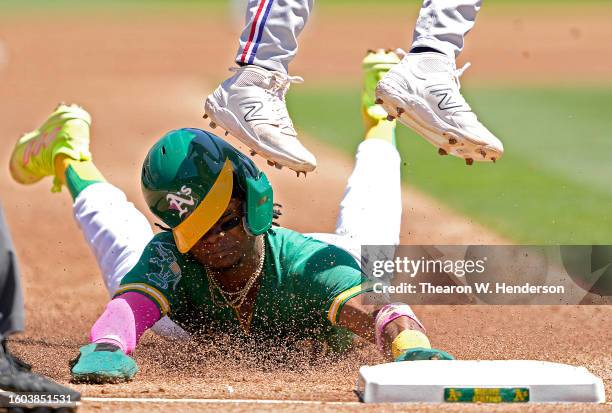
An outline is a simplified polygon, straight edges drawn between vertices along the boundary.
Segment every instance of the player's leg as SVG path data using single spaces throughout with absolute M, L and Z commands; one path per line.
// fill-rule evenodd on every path
M 103 181 L 87 187 L 75 194 L 73 208 L 74 217 L 88 244 L 95 256 L 103 276 L 106 287 L 111 296 L 116 292 L 123 277 L 137 262 L 144 249 L 153 236 L 153 232 L 147 220 L 126 197 L 121 189 Z M 75 180 L 79 179 L 79 175 L 72 176 L 73 165 L 67 165 L 67 184 L 72 185 Z
M 106 287 L 111 294 L 116 290 L 121 278 L 133 265 L 152 236 L 152 230 L 144 217 L 128 202 L 122 191 L 108 183 L 92 161 L 89 149 L 89 132 L 91 117 L 86 111 L 75 105 L 60 105 L 40 128 L 23 136 L 16 145 L 11 158 L 10 169 L 15 181 L 25 184 L 33 183 L 47 176 L 54 176 L 52 192 L 59 192 L 63 185 L 67 187 L 74 201 L 73 210 L 77 222 L 101 269 Z
M 372 137 L 365 140 L 359 145 L 355 159 L 355 166 L 349 178 L 340 206 L 335 234 L 318 234 L 313 236 L 318 239 L 336 245 L 346 250 L 355 257 L 361 257 L 361 245 L 372 245 L 389 246 L 382 249 L 390 256 L 399 242 L 402 208 L 400 174 L 400 157 L 392 141 Z
M 402 123 L 411 128 L 436 147 L 440 155 L 451 154 L 465 159 L 470 166 L 475 161 L 495 161 L 503 155 L 503 144 L 479 121 L 461 94 L 459 78 L 467 66 L 457 70 L 455 59 L 462 49 L 465 36 L 472 28 L 483 0 L 424 0 L 415 29 L 411 51 L 379 83 L 376 92 L 376 96 L 391 118 L 397 117 Z
M 205 100 L 205 118 L 210 117 L 212 127 L 220 126 L 277 167 L 286 166 L 298 172 L 310 172 L 316 168 L 316 158 L 299 141 L 286 107 L 285 96 L 291 83 L 302 82 L 301 78 L 288 76 L 288 67 L 298 48 L 297 38 L 305 26 L 313 6 L 314 0 L 249 0 L 247 10 L 246 23 L 240 39 L 240 44 L 236 59 L 239 68 L 233 69 L 236 73 L 224 82 Z
M 482 0 L 425 0 L 420 11 L 415 27 L 413 38 L 412 49 L 419 48 L 431 49 L 432 52 L 440 52 L 453 59 L 457 57 L 463 49 L 465 36 L 473 27 L 478 13 L 482 5 Z
M 0 205 L 0 316 L 0 341 L 2 341 L 11 334 L 16 332 L 20 332 L 24 330 L 24 305 L 18 266 L 16 256 L 4 214 Z
M 8 339 L 11 334 L 24 331 L 24 307 L 19 270 L 16 256 L 7 224 L 0 205 L 0 406 L 19 408 L 14 399 L 14 395 L 27 393 L 36 394 L 43 394 L 70 397 L 74 403 L 80 399 L 80 394 L 72 389 L 60 385 L 41 375 L 31 372 L 30 366 L 9 352 Z M 43 409 L 46 404 L 44 400 L 39 402 L 32 402 L 32 408 L 37 407 Z
M 241 34 L 239 47 L 235 60 L 238 65 L 255 65 L 269 70 L 287 74 L 289 65 L 295 56 L 298 48 L 298 37 L 306 25 L 315 0 L 289 0 L 281 2 L 277 0 L 249 0 L 246 13 L 246 24 Z
M 310 234 L 315 238 L 341 247 L 360 260 L 362 245 L 387 245 L 392 251 L 399 242 L 402 209 L 400 171 L 400 156 L 395 146 L 395 130 L 396 122 L 387 120 L 387 114 L 379 105 L 375 104 L 374 90 L 381 77 L 400 60 L 396 53 L 381 50 L 368 53 L 363 63 L 365 77 L 361 102 L 362 113 L 365 129 L 365 139 L 357 149 L 354 168 L 349 178 L 340 207 L 335 234 Z
M 136 264 L 153 233 L 147 220 L 126 197 L 122 191 L 106 181 L 104 177 L 91 160 L 89 149 L 89 129 L 91 122 L 91 117 L 86 111 L 75 105 L 60 105 L 39 129 L 24 135 L 17 144 L 11 157 L 10 165 L 11 173 L 16 181 L 25 184 L 35 183 L 46 176 L 54 176 L 53 191 L 58 192 L 63 185 L 67 187 L 73 199 L 73 211 L 75 219 L 95 257 L 102 273 L 105 285 L 110 295 L 114 294 L 123 276 Z M 180 336 L 186 333 L 167 318 L 161 320 L 153 330 L 163 335 Z

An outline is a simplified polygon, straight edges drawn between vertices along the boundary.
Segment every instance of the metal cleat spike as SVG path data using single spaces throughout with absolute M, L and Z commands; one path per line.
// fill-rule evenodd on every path
M 217 126 L 215 122 L 210 122 L 209 126 L 213 129 L 217 127 L 215 126 Z
M 250 152 L 251 157 L 252 156 L 253 156 L 257 155 L 256 151 L 252 150 Z
M 270 166 L 274 166 L 275 164 L 275 162 L 268 160 L 267 159 L 267 164 Z
M 229 131 L 225 131 L 224 134 L 226 136 L 230 135 L 229 134 Z
M 402 108 L 398 107 L 397 109 L 397 113 L 398 117 L 402 115 L 400 114 L 402 114 L 406 111 Z
M 457 139 L 455 138 L 449 138 L 449 144 L 454 145 L 457 143 Z
M 388 115 L 386 119 L 389 121 L 394 121 L 395 119 L 395 117 L 391 115 Z
M 448 153 L 445 149 L 441 148 L 438 149 L 438 154 L 442 156 L 448 155 Z
M 465 159 L 466 165 L 470 166 L 473 165 L 474 160 L 471 158 L 467 158 Z
M 492 157 L 491 160 L 493 163 L 496 163 L 496 158 L 494 157 Z
M 376 104 L 383 104 L 383 100 L 381 98 L 377 98 L 375 101 Z
M 203 115 L 203 119 L 207 119 L 209 117 L 206 113 Z
M 283 167 L 281 164 L 277 163 L 276 162 L 274 166 L 277 167 L 275 168 L 281 170 Z

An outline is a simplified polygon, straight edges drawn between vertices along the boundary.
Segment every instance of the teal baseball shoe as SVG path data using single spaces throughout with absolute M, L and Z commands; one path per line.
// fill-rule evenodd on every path
M 70 362 L 72 381 L 76 383 L 93 383 L 97 384 L 126 382 L 132 380 L 139 369 L 135 361 L 123 352 L 119 347 L 109 343 L 94 343 L 80 347 L 80 355 Z
M 419 347 L 406 350 L 395 359 L 395 362 L 407 361 L 430 360 L 454 360 L 454 357 L 448 353 L 437 349 Z

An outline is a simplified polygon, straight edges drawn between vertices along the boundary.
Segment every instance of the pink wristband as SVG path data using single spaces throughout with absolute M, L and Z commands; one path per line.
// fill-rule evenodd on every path
M 90 334 L 90 342 L 94 342 L 98 343 L 103 342 L 114 344 L 118 346 L 127 354 L 132 353 L 144 331 L 151 327 L 160 319 L 162 315 L 153 300 L 142 294 L 135 292 L 127 292 L 118 296 L 108 303 L 104 312 L 92 327 Z
M 392 303 L 384 306 L 379 310 L 375 320 L 375 335 L 377 348 L 382 352 L 384 351 L 384 344 L 383 335 L 385 327 L 391 322 L 400 317 L 407 317 L 414 321 L 425 331 L 424 327 L 411 309 L 409 305 L 401 303 Z

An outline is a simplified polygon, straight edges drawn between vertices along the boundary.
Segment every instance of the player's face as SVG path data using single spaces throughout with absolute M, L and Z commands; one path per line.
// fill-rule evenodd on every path
M 201 262 L 212 268 L 221 269 L 231 267 L 240 263 L 243 258 L 253 253 L 255 244 L 255 238 L 247 233 L 242 225 L 243 215 L 242 201 L 232 199 L 223 215 L 219 220 L 194 246 L 190 252 Z

